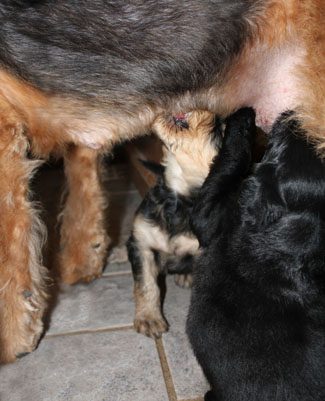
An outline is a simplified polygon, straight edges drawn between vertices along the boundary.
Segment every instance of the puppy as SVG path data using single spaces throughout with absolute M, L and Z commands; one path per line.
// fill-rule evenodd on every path
M 205 396 L 205 401 L 325 401 L 325 223 L 325 164 L 317 155 L 313 146 L 306 141 L 303 130 L 294 113 L 286 111 L 276 122 L 270 135 L 268 148 L 260 164 L 256 165 L 252 174 L 247 177 L 251 167 L 251 150 L 255 129 L 253 109 L 242 109 L 228 119 L 221 151 L 200 191 L 192 216 L 192 226 L 203 250 L 196 263 L 192 296 L 187 325 L 187 332 L 194 352 L 212 388 Z
M 132 234 L 127 244 L 129 257 L 132 267 L 134 279 L 134 291 L 136 307 L 134 326 L 137 331 L 151 337 L 159 337 L 167 330 L 168 325 L 162 314 L 161 307 L 160 292 L 157 282 L 157 278 L 160 272 L 178 273 L 184 275 L 178 277 L 178 283 L 188 287 L 191 283 L 191 276 L 192 258 L 198 251 L 198 241 L 191 231 L 189 221 L 194 199 L 197 191 L 208 174 L 211 161 L 217 155 L 221 137 L 221 125 L 219 120 L 215 120 L 214 114 L 207 112 L 196 111 L 169 119 L 161 117 L 156 120 L 153 128 L 165 145 L 162 165 L 155 165 L 151 163 L 144 163 L 147 167 L 159 174 L 156 186 L 149 191 L 136 213 Z

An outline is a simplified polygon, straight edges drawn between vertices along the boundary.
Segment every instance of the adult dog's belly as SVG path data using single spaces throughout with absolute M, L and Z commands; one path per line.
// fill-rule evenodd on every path
M 39 145 L 39 152 L 48 153 L 53 148 L 54 143 L 71 142 L 96 149 L 109 146 L 126 139 L 143 134 L 149 131 L 154 120 L 160 113 L 168 112 L 187 111 L 193 109 L 206 109 L 218 114 L 225 116 L 242 107 L 249 106 L 255 108 L 257 125 L 267 132 L 281 112 L 299 107 L 301 99 L 299 80 L 299 68 L 304 62 L 304 50 L 295 44 L 290 44 L 278 48 L 255 47 L 244 51 L 228 68 L 223 84 L 216 83 L 209 89 L 166 97 L 162 100 L 157 97 L 157 102 L 145 103 L 140 98 L 123 99 L 119 105 L 98 99 L 84 100 L 60 95 L 49 96 L 0 70 L 0 94 L 23 114 L 32 136 Z
M 59 2 L 45 1 L 39 2 L 0 2 L 0 102 L 3 109 L 12 107 L 28 129 L 31 139 L 40 144 L 39 149 L 48 152 L 58 143 L 72 142 L 95 148 L 104 148 L 117 142 L 148 132 L 155 118 L 161 113 L 172 113 L 203 109 L 225 116 L 245 105 L 254 107 L 257 113 L 257 124 L 267 131 L 280 113 L 285 110 L 301 108 L 300 117 L 308 136 L 324 142 L 324 46 L 323 25 L 325 9 L 323 0 L 254 0 L 202 1 L 188 0 L 183 8 L 177 3 L 169 0 L 129 2 L 81 2 L 77 9 L 74 1 Z
M 276 118 L 284 111 L 297 109 L 301 105 L 302 99 L 301 86 L 299 83 L 299 70 L 304 62 L 305 53 L 303 49 L 297 45 L 289 44 L 278 48 L 271 49 L 264 47 L 259 47 L 252 49 L 232 68 L 228 74 L 227 85 L 223 88 L 224 92 L 225 102 L 230 103 L 232 110 L 245 106 L 249 106 L 254 108 L 256 112 L 256 124 L 268 133 Z

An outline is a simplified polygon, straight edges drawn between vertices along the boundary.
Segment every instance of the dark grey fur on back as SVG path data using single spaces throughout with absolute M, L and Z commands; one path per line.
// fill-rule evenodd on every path
M 41 89 L 50 93 L 68 93 L 80 97 L 97 97 L 119 103 L 135 97 L 148 102 L 156 101 L 158 97 L 168 96 L 211 86 L 218 75 L 240 49 L 249 32 L 245 18 L 252 15 L 257 1 L 233 0 L 125 0 L 49 0 L 39 1 L 1 0 L 0 5 L 0 60 L 2 67 L 16 73 Z

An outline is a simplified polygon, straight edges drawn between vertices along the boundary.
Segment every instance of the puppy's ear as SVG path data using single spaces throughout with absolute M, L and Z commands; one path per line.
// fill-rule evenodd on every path
M 211 133 L 212 139 L 216 144 L 219 148 L 221 147 L 223 135 L 224 127 L 224 122 L 221 118 L 216 115 L 214 118 L 213 125 L 213 129 Z
M 161 177 L 163 176 L 165 171 L 165 167 L 162 165 L 158 163 L 146 160 L 140 159 L 139 160 L 146 169 L 158 176 Z

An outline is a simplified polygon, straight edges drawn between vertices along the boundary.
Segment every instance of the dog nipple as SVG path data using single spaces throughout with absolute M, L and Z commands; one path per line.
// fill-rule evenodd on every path
M 183 129 L 188 129 L 189 127 L 189 125 L 187 121 L 187 117 L 186 113 L 180 113 L 173 116 L 173 120 L 176 126 L 177 126 Z

